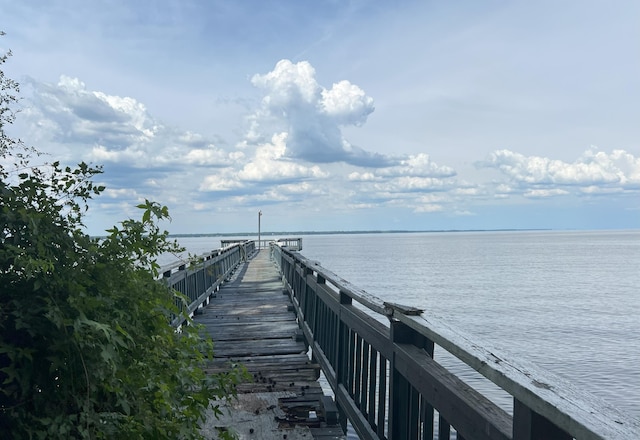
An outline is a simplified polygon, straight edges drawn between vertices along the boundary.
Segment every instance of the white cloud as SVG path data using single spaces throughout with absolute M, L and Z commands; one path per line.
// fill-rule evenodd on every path
M 284 59 L 279 61 L 271 72 L 263 75 L 257 74 L 252 77 L 252 83 L 256 86 L 266 90 L 270 93 L 263 98 L 263 102 L 267 108 L 284 110 L 293 103 L 303 102 L 311 105 L 315 105 L 322 95 L 322 89 L 315 79 L 315 69 L 306 61 L 300 62 L 295 64 L 288 60 Z
M 452 167 L 439 165 L 431 160 L 428 154 L 421 153 L 398 158 L 396 164 L 392 166 L 365 170 L 358 170 L 350 172 L 346 176 L 351 185 L 357 185 L 358 190 L 352 198 L 362 205 L 371 204 L 386 204 L 390 206 L 409 208 L 416 212 L 431 212 L 444 211 L 454 197 L 465 198 L 472 198 L 480 195 L 480 191 L 475 185 L 455 180 L 456 172 Z
M 126 189 L 128 188 L 114 189 L 108 188 L 103 192 L 106 196 L 114 199 L 119 198 L 124 198 L 133 199 L 139 197 L 135 189 Z
M 239 210 L 273 204 L 308 212 L 319 206 L 330 206 L 335 210 L 398 209 L 423 215 L 431 213 L 457 217 L 473 215 L 475 204 L 525 197 L 532 203 L 544 203 L 545 199 L 575 194 L 586 198 L 640 190 L 640 159 L 623 149 L 607 153 L 592 148 L 572 163 L 538 156 L 529 156 L 508 150 L 496 150 L 480 166 L 499 170 L 503 178 L 489 183 L 459 179 L 454 167 L 434 162 L 426 152 L 405 155 L 385 156 L 366 151 L 353 145 L 342 136 L 341 126 L 363 124 L 373 109 L 373 101 L 363 90 L 347 81 L 340 81 L 327 90 L 317 83 L 312 65 L 304 62 L 295 64 L 285 60 L 267 75 L 255 75 L 252 82 L 266 93 L 252 117 L 252 133 L 241 140 L 233 150 L 215 145 L 210 138 L 194 132 L 176 129 L 159 122 L 135 99 L 91 91 L 79 80 L 63 76 L 57 85 L 33 83 L 36 95 L 28 116 L 33 127 L 48 135 L 53 150 L 63 147 L 73 159 L 105 163 L 106 199 L 112 201 L 98 206 L 120 213 L 126 203 L 134 205 L 140 198 L 154 198 L 182 210 L 205 213 Z
M 531 189 L 524 192 L 523 196 L 530 198 L 544 198 L 570 194 L 565 190 L 556 188 L 554 189 Z
M 348 208 L 353 209 L 359 209 L 357 210 L 364 209 L 373 209 L 377 207 L 377 205 L 372 203 L 353 203 L 355 204 L 350 204 L 349 203 Z
M 368 181 L 381 180 L 381 178 L 375 176 L 375 174 L 371 172 L 356 172 L 354 171 L 348 175 L 348 180 L 353 181 L 357 181 L 364 182 Z
M 440 193 L 430 193 L 422 195 L 421 196 L 417 198 L 417 202 L 421 204 L 431 204 L 440 203 L 446 200 L 446 196 L 444 194 Z
M 57 84 L 40 83 L 32 79 L 27 83 L 35 89 L 33 97 L 34 101 L 25 113 L 34 126 L 46 127 L 55 140 L 64 143 L 90 142 L 92 141 L 112 147 L 120 148 L 133 143 L 142 143 L 153 138 L 156 132 L 162 128 L 149 117 L 144 106 L 133 98 L 112 96 L 99 92 L 87 90 L 86 85 L 78 79 L 62 75 Z
M 361 125 L 365 123 L 368 115 L 374 111 L 374 103 L 372 98 L 365 95 L 365 92 L 357 86 L 350 83 L 349 81 L 344 80 L 334 84 L 330 90 L 322 89 L 322 99 L 320 104 L 325 113 L 333 118 L 339 123 L 343 125 Z
M 321 196 L 326 194 L 326 192 L 323 185 L 313 185 L 307 181 L 298 182 L 287 184 L 282 184 L 278 186 L 278 190 L 286 194 L 302 195 L 306 197 L 317 196 Z
M 451 192 L 456 195 L 469 196 L 479 195 L 481 192 L 479 188 L 475 187 L 459 187 L 461 188 L 456 188 Z
M 384 204 L 415 209 L 416 197 L 436 191 L 445 193 L 455 188 L 455 169 L 435 163 L 427 153 L 390 157 L 368 152 L 349 143 L 341 134 L 341 125 L 362 125 L 373 110 L 373 101 L 362 89 L 346 80 L 337 82 L 328 90 L 317 83 L 313 67 L 308 62 L 294 63 L 283 59 L 269 74 L 253 76 L 252 83 L 266 91 L 261 106 L 252 114 L 254 135 L 240 141 L 233 152 L 219 147 L 201 134 L 168 127 L 151 116 L 143 104 L 134 99 L 90 90 L 78 79 L 64 77 L 55 85 L 32 82 L 37 95 L 32 115 L 44 126 L 54 127 L 52 141 L 68 147 L 78 160 L 88 160 L 109 165 L 107 186 L 112 189 L 108 196 L 118 199 L 130 199 L 134 195 L 120 189 L 137 187 L 136 197 L 156 197 L 173 204 L 184 204 L 184 193 L 190 189 L 190 206 L 203 210 L 214 205 L 212 200 L 223 200 L 232 206 L 246 206 L 270 203 L 296 203 L 312 205 L 316 199 L 360 207 Z M 416 202 L 431 207 L 419 209 L 432 211 L 444 201 L 437 203 Z
M 511 186 L 504 183 L 498 184 L 495 190 L 497 193 L 506 194 L 512 193 L 514 190 Z
M 279 181 L 313 177 L 314 178 L 322 178 L 328 176 L 317 166 L 307 167 L 293 161 L 286 159 L 287 143 L 287 133 L 280 133 L 273 136 L 270 143 L 266 143 L 258 146 L 256 150 L 255 156 L 252 161 L 246 164 L 238 174 L 239 178 L 244 181 L 251 181 L 255 182 L 264 181 L 276 182 Z
M 374 187 L 380 190 L 392 192 L 405 192 L 428 191 L 440 191 L 448 189 L 448 185 L 441 179 L 426 177 L 404 176 L 395 178 L 383 183 L 378 183 L 374 184 Z
M 399 160 L 397 165 L 378 170 L 377 173 L 382 176 L 400 176 L 427 177 L 435 177 L 442 178 L 456 176 L 456 171 L 452 168 L 448 166 L 441 166 L 432 161 L 429 155 L 424 153 L 420 153 L 416 155 L 411 155 L 404 159 Z
M 208 148 L 196 148 L 189 151 L 184 158 L 184 159 L 187 164 L 211 167 L 218 167 L 226 165 L 230 165 L 242 159 L 245 155 L 241 152 L 235 152 L 233 155 L 221 149 L 217 148 L 213 145 L 209 145 Z
M 111 108 L 120 113 L 127 116 L 132 126 L 141 133 L 142 139 L 150 139 L 154 137 L 156 132 L 163 127 L 157 125 L 149 118 L 145 106 L 134 99 L 129 97 L 121 97 L 108 95 L 102 92 L 92 92 L 96 97 L 107 104 Z M 83 91 L 84 89 L 84 84 L 80 83 Z M 73 81 L 77 84 L 77 80 Z
M 428 204 L 424 205 L 420 205 L 416 207 L 414 211 L 420 213 L 427 213 L 440 212 L 444 210 L 443 206 L 434 204 Z
M 615 150 L 610 154 L 590 149 L 582 157 L 572 163 L 536 156 L 527 156 L 507 150 L 499 150 L 492 153 L 482 166 L 497 168 L 514 181 L 529 184 L 587 185 L 601 184 L 636 185 L 640 183 L 640 159 L 622 150 Z
M 242 158 L 242 153 L 237 151 L 229 153 L 217 147 L 201 135 L 165 126 L 149 114 L 145 105 L 130 97 L 115 96 L 99 91 L 91 91 L 81 80 L 62 75 L 57 84 L 42 83 L 32 79 L 28 82 L 34 91 L 32 101 L 24 115 L 34 131 L 41 135 L 36 136 L 53 144 L 63 145 L 70 155 L 69 160 L 78 161 L 82 160 L 103 163 L 117 163 L 126 167 L 145 168 L 179 169 L 183 164 L 212 167 L 227 166 Z
M 374 110 L 373 99 L 365 95 L 363 90 L 345 80 L 332 85 L 332 89 L 327 89 L 318 84 L 315 78 L 315 69 L 306 61 L 294 63 L 288 60 L 280 60 L 272 71 L 266 74 L 253 76 L 252 84 L 265 92 L 261 107 L 251 116 L 251 127 L 246 137 L 248 143 L 262 142 L 278 133 L 287 132 L 287 156 L 317 163 L 344 162 L 356 165 L 373 166 L 386 166 L 393 162 L 389 157 L 367 151 L 348 142 L 342 135 L 340 127 L 346 125 L 362 125 Z
M 602 194 L 606 195 L 620 193 L 624 191 L 620 188 L 615 188 L 601 187 L 593 185 L 589 186 L 580 188 L 580 191 L 585 194 L 592 195 L 597 195 Z
M 544 198 L 569 194 L 584 195 L 611 194 L 640 190 L 640 158 L 623 150 L 614 150 L 610 153 L 591 148 L 572 163 L 538 156 L 527 156 L 507 150 L 499 150 L 492 153 L 486 161 L 477 164 L 481 167 L 496 168 L 507 178 L 508 182 L 499 182 L 495 188 L 495 197 L 505 197 L 510 194 L 519 193 L 528 198 Z
M 200 191 L 213 192 L 226 192 L 243 188 L 244 185 L 232 175 L 228 172 L 223 172 L 205 176 L 200 184 L 199 189 Z
M 90 160 L 94 160 L 99 163 L 110 162 L 118 162 L 122 156 L 120 151 L 109 151 L 105 146 L 98 145 L 93 148 L 89 156 Z

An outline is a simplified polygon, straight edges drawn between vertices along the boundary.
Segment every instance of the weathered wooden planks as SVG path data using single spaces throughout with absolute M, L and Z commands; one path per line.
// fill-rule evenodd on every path
M 216 294 L 209 304 L 195 318 L 196 322 L 203 325 L 207 334 L 214 340 L 215 359 L 208 367 L 209 373 L 226 371 L 230 362 L 239 362 L 245 366 L 252 377 L 251 381 L 239 385 L 239 399 L 228 402 L 218 402 L 226 415 L 221 419 L 209 418 L 202 429 L 207 438 L 216 439 L 220 430 L 234 430 L 241 439 L 345 439 L 344 433 L 338 423 L 335 406 L 328 403 L 318 382 L 320 367 L 310 360 L 288 296 L 282 294 L 282 284 L 276 268 L 270 260 L 268 249 L 257 253 L 249 262 L 244 264 Z

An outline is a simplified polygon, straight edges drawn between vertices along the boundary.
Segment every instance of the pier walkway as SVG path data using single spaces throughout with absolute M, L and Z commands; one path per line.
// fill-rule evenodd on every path
M 260 250 L 262 243 L 250 240 L 223 242 L 222 248 L 200 256 L 194 264 L 177 263 L 162 270 L 163 282 L 185 295 L 186 301 L 177 303 L 214 339 L 215 360 L 208 367 L 211 372 L 227 372 L 231 363 L 244 364 L 251 376 L 238 387 L 238 399 L 220 402 L 224 417 L 216 419 L 212 413 L 201 430 L 209 439 L 221 438 L 224 431 L 233 431 L 241 439 L 343 439 L 347 419 L 361 440 L 572 440 L 621 440 L 640 439 L 640 421 L 620 411 L 610 404 L 527 361 L 512 359 L 460 332 L 426 311 L 388 302 L 369 294 L 301 254 L 302 239 L 283 239 L 269 243 L 269 249 Z M 434 354 L 436 347 L 449 353 L 468 368 L 483 376 L 513 399 L 509 408 L 500 407 L 464 380 L 466 375 L 448 370 Z M 321 370 L 335 397 L 325 396 L 317 381 Z M 177 315 L 172 323 L 177 328 L 185 323 L 185 315 Z
M 283 294 L 283 287 L 280 275 L 269 257 L 269 249 L 258 251 L 237 269 L 213 296 L 209 304 L 199 310 L 194 318 L 196 323 L 204 325 L 214 342 L 215 359 L 210 368 L 211 373 L 227 371 L 230 362 L 240 363 L 246 367 L 251 376 L 250 381 L 239 385 L 238 399 L 226 403 L 223 407 L 223 416 L 219 419 L 211 418 L 205 427 L 208 436 L 216 439 L 220 430 L 233 430 L 242 439 L 341 439 L 346 438 L 338 422 L 337 410 L 331 397 L 325 396 L 318 382 L 320 366 L 309 359 L 306 346 L 288 295 Z

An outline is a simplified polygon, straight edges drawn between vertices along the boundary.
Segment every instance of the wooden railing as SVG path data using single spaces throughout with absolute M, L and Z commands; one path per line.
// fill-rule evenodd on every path
M 279 246 L 288 248 L 289 250 L 296 251 L 301 251 L 302 249 L 302 238 L 281 238 L 283 239 L 278 239 L 275 244 Z
M 271 250 L 273 258 L 281 273 L 286 291 L 291 297 L 303 333 L 334 392 L 342 417 L 347 417 L 361 439 L 449 439 L 454 431 L 458 440 L 467 439 L 640 439 L 640 423 L 596 397 L 576 388 L 564 380 L 529 363 L 514 361 L 454 330 L 440 320 L 426 316 L 418 309 L 384 302 L 349 283 L 323 267 L 297 253 L 273 244 Z M 447 351 L 494 383 L 513 398 L 513 415 L 502 409 L 441 365 L 433 356 L 436 345 Z
M 206 305 L 211 297 L 223 282 L 241 262 L 245 261 L 255 250 L 255 243 L 251 241 L 242 241 L 229 246 L 200 256 L 188 263 L 179 262 L 162 268 L 163 280 L 167 284 L 187 297 L 187 304 L 180 300 L 176 303 L 180 309 L 188 315 L 194 314 L 201 305 Z M 175 327 L 182 325 L 184 320 L 181 316 L 176 316 L 171 323 Z
M 275 243 L 281 246 L 285 246 L 292 250 L 296 250 L 298 251 L 302 250 L 302 238 L 282 238 L 277 240 L 271 239 L 252 240 L 256 245 L 257 249 L 268 249 L 271 243 Z M 224 248 L 231 245 L 244 242 L 247 240 L 229 239 L 221 240 L 221 247 Z
M 220 239 L 221 245 L 221 249 L 225 249 L 226 248 L 237 244 L 241 244 L 246 242 L 250 240 L 246 239 L 222 239 L 221 241 Z M 257 240 L 253 242 L 257 242 Z M 256 247 L 257 249 L 257 244 Z

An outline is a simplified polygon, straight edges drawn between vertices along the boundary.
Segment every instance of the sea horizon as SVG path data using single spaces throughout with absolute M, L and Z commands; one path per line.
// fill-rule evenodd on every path
M 636 228 L 612 228 L 592 229 L 570 228 L 507 228 L 485 229 L 435 229 L 413 230 L 406 229 L 356 230 L 337 230 L 305 231 L 263 231 L 259 233 L 255 231 L 233 232 L 208 232 L 186 233 L 169 233 L 169 237 L 173 238 L 196 237 L 251 237 L 260 235 L 265 237 L 274 236 L 323 235 L 351 235 L 370 234 L 400 234 L 423 233 L 450 233 L 519 232 L 608 232 L 640 231 L 640 227 Z

